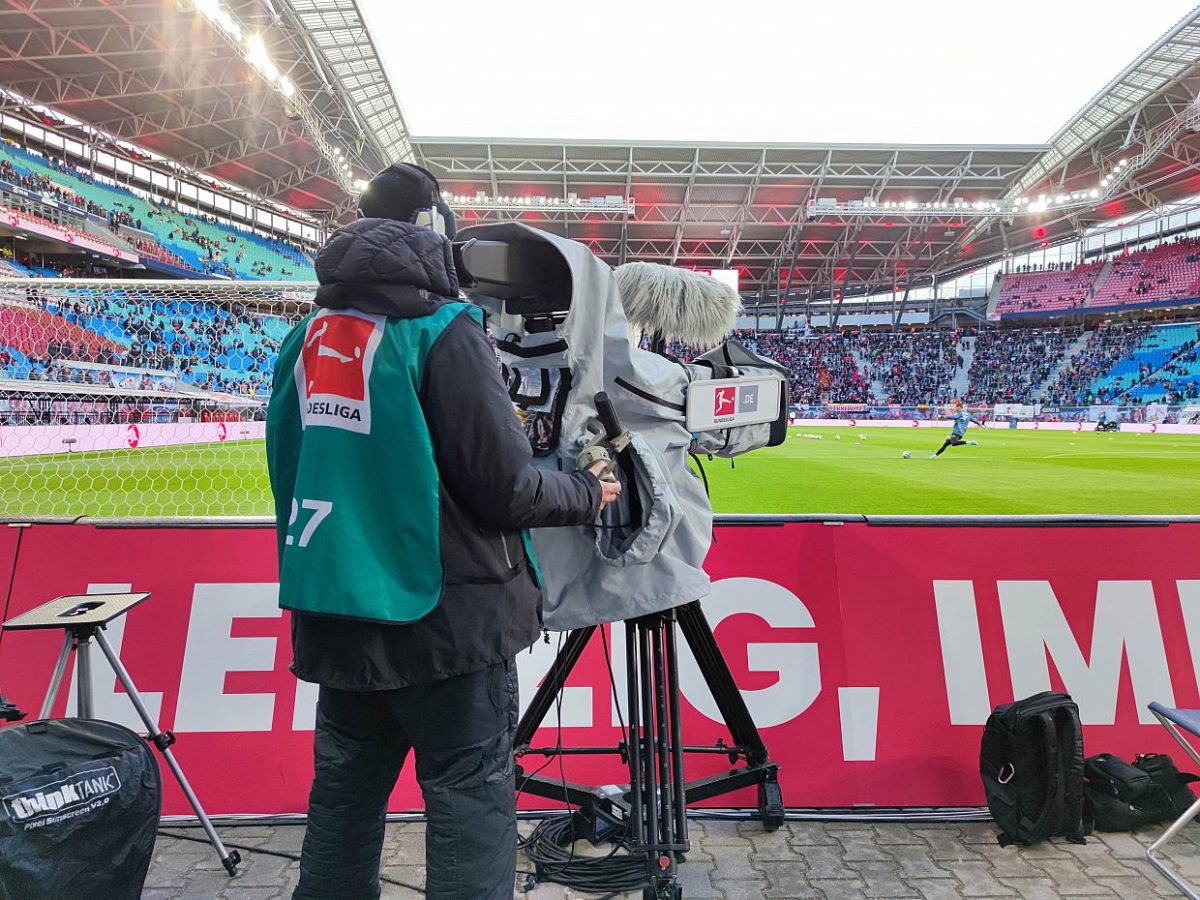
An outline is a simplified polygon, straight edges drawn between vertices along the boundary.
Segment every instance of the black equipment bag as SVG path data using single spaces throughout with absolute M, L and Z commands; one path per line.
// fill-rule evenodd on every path
M 1133 765 L 1147 774 L 1161 797 L 1161 816 L 1156 821 L 1179 817 L 1198 800 L 1189 784 L 1200 781 L 1200 777 L 1194 774 L 1180 772 L 1169 755 L 1163 754 L 1143 754 L 1136 757 Z
M 996 707 L 986 723 L 981 744 L 980 770 L 990 813 L 1001 831 L 998 839 L 1002 847 L 1012 843 L 1030 845 L 1059 834 L 1076 843 L 1084 843 L 1083 778 L 1084 765 L 1082 731 L 1077 706 L 1066 693 L 1043 692 L 1019 701 Z
M 0 900 L 34 900 L 38 898 L 94 897 L 111 900 L 139 898 L 153 852 L 161 808 L 161 775 L 148 744 L 131 730 L 110 722 L 69 718 L 42 720 L 0 728 Z
M 1099 754 L 1085 760 L 1085 795 L 1096 831 L 1128 831 L 1153 821 L 1159 821 L 1160 817 L 1149 817 L 1149 811 L 1160 804 L 1160 792 L 1147 772 L 1111 754 Z
M 1088 759 L 1085 764 L 1085 794 L 1093 815 L 1096 831 L 1129 831 L 1139 827 L 1178 817 L 1196 801 L 1196 796 L 1187 785 L 1200 779 L 1195 775 L 1180 773 L 1169 756 L 1162 754 L 1139 755 L 1132 765 L 1112 755 L 1101 754 Z

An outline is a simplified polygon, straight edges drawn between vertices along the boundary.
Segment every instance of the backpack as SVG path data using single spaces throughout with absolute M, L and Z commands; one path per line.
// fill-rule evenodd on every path
M 96 897 L 106 900 L 138 900 L 153 852 L 161 807 L 161 782 L 158 764 L 144 739 L 121 725 L 98 720 L 48 719 L 0 728 L 0 844 L 4 861 L 0 866 L 0 898 Z
M 999 842 L 1003 847 L 1013 843 L 1030 845 L 1060 834 L 1075 843 L 1085 843 L 1083 776 L 1084 768 L 1082 731 L 1076 704 L 1065 693 L 1043 692 L 1013 703 L 996 707 L 987 720 L 981 742 L 980 770 L 990 813 L 1000 829 Z
M 1179 772 L 1170 757 L 1164 754 L 1139 755 L 1132 764 L 1109 754 L 1101 754 L 1087 759 L 1085 763 L 1085 795 L 1097 831 L 1129 831 L 1138 827 L 1178 817 L 1197 800 L 1187 784 L 1199 780 L 1196 776 Z

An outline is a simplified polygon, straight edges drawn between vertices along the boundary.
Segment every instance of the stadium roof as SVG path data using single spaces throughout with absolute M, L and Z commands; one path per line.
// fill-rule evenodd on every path
M 775 145 L 513 141 L 441 138 L 417 138 L 417 156 L 455 195 L 521 198 L 530 196 L 633 197 L 634 211 L 584 207 L 574 211 L 544 213 L 536 208 L 516 213 L 522 219 L 582 241 L 610 263 L 641 260 L 710 268 L 741 267 L 744 285 L 771 285 L 790 268 L 796 289 L 837 284 L 890 286 L 896 275 L 928 269 L 935 258 L 944 258 L 970 222 L 949 215 L 935 221 L 914 221 L 901 214 L 851 219 L 809 219 L 808 204 L 821 198 L 934 201 L 963 197 L 973 202 L 998 200 L 1046 150 L 1045 146 L 906 146 L 809 144 Z M 460 214 L 468 223 L 506 217 L 512 212 L 479 213 L 468 204 Z
M 343 216 L 352 208 L 353 182 L 394 159 L 412 156 L 439 176 L 467 223 L 515 217 L 586 242 L 610 263 L 638 259 L 704 267 L 740 267 L 745 287 L 825 297 L 943 279 L 1012 252 L 1066 239 L 1093 224 L 1134 215 L 1161 203 L 1200 194 L 1200 109 L 1200 8 L 1193 10 L 1122 71 L 1044 145 L 951 146 L 560 141 L 465 138 L 412 138 L 355 0 L 112 0 L 106 3 L 29 0 L 0 9 L 0 86 L 234 185 L 300 209 Z M 252 35 L 271 66 L 246 60 Z M 970 212 L 970 206 L 992 203 L 1017 212 Z M 823 201 L 834 206 L 810 214 Z
M 941 280 L 1007 254 L 1065 240 L 1087 227 L 1200 193 L 1200 112 L 1194 102 L 1200 90 L 1200 11 L 1198 7 L 1177 23 L 1109 83 L 1044 145 L 994 146 L 845 145 L 831 144 L 765 145 L 516 141 L 505 139 L 413 138 L 418 156 L 454 194 L 499 196 L 619 194 L 637 201 L 633 215 L 593 210 L 549 214 L 534 208 L 520 217 L 587 242 L 610 263 L 639 259 L 705 267 L 741 266 L 744 286 L 772 291 L 789 286 L 796 293 L 827 297 L 929 282 L 934 273 Z M 1017 214 L 964 215 L 956 208 L 926 210 L 957 198 L 969 205 L 1003 201 Z M 807 216 L 806 210 L 823 200 L 848 213 Z M 875 215 L 845 208 L 867 199 L 876 201 Z M 474 212 L 467 206 L 468 218 L 503 218 L 512 212 Z M 1048 198 L 1045 211 L 1036 211 L 1041 194 Z
M 352 177 L 371 173 L 402 151 L 406 135 L 401 114 L 355 6 L 350 0 L 298 0 L 273 4 L 262 0 L 174 0 L 115 0 L 100 4 L 65 0 L 28 0 L 0 8 L 0 86 L 98 129 L 258 195 L 305 211 L 346 210 Z M 351 174 L 344 172 L 335 151 L 341 150 L 349 161 Z M 286 80 L 290 97 L 281 90 L 280 77 Z

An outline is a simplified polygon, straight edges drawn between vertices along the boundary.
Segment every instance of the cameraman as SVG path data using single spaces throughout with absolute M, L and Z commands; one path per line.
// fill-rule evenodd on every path
M 292 611 L 293 673 L 320 686 L 314 744 L 315 769 L 296 898 L 374 898 L 380 895 L 379 867 L 388 798 L 411 748 L 427 814 L 427 895 L 434 900 L 510 900 L 514 889 L 516 834 L 512 741 L 519 710 L 514 655 L 534 642 L 540 632 L 541 578 L 525 528 L 588 524 L 620 489 L 598 478 L 602 468 L 568 474 L 533 468 L 531 450 L 504 385 L 478 309 L 460 301 L 452 254 L 453 218 L 432 175 L 413 164 L 395 164 L 375 177 L 360 198 L 360 220 L 335 232 L 316 258 L 318 310 L 300 322 L 281 343 L 267 416 L 267 455 L 277 520 L 281 606 Z

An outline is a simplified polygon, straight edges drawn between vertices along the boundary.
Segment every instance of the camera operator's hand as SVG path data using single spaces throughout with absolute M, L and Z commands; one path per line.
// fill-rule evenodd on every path
M 602 492 L 600 506 L 601 511 L 610 503 L 615 501 L 622 491 L 622 487 L 619 481 L 613 480 L 606 480 L 605 476 L 608 471 L 609 464 L 603 461 L 598 461 L 586 470 L 599 479 Z

